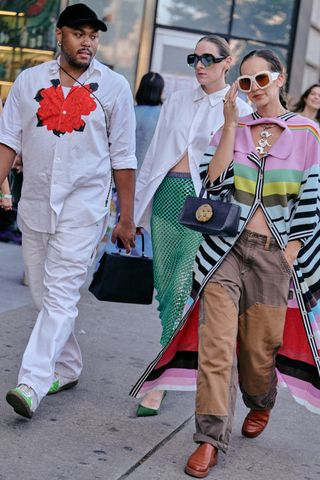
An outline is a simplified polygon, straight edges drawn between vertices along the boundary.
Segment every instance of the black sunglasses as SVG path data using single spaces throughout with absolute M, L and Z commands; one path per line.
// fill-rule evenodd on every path
M 219 63 L 225 59 L 226 58 L 228 57 L 224 56 L 219 56 L 215 57 L 215 56 L 209 53 L 205 53 L 201 55 L 198 55 L 194 53 L 195 54 L 189 54 L 187 57 L 187 64 L 191 67 L 196 68 L 197 63 L 200 61 L 205 68 L 206 68 L 212 65 L 212 64 Z

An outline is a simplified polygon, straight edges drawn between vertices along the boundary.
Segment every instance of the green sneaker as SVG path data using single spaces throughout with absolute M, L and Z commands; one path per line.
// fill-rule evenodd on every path
M 79 380 L 78 379 L 72 380 L 62 376 L 59 374 L 55 372 L 54 379 L 54 380 L 47 394 L 48 395 L 50 395 L 58 393 L 64 390 L 70 389 L 77 385 L 77 384 Z
M 13 408 L 16 413 L 24 417 L 28 418 L 32 418 L 33 414 L 38 406 L 38 402 L 36 394 L 34 390 L 30 386 L 23 384 L 19 384 L 16 388 L 9 390 L 6 396 L 7 401 Z

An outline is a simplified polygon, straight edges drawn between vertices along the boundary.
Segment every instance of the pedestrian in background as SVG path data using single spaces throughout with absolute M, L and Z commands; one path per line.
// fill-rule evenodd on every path
M 300 115 L 315 121 L 320 125 L 320 84 L 313 84 L 302 94 L 299 100 L 294 107 L 293 111 L 300 113 Z
M 135 121 L 132 96 L 128 82 L 121 76 L 94 59 L 98 47 L 99 31 L 106 31 L 107 27 L 90 8 L 83 4 L 75 4 L 67 7 L 60 15 L 57 24 L 56 36 L 61 53 L 57 59 L 23 71 L 14 82 L 5 105 L 0 124 L 0 184 L 4 181 L 13 163 L 16 154 L 22 154 L 24 177 L 18 211 L 19 228 L 22 232 L 23 257 L 32 295 L 39 312 L 37 320 L 24 353 L 18 379 L 18 386 L 7 393 L 7 401 L 19 415 L 31 418 L 39 403 L 48 394 L 76 386 L 82 369 L 81 353 L 74 331 L 80 288 L 84 283 L 89 265 L 93 262 L 97 246 L 104 232 L 108 211 L 106 197 L 111 188 L 111 168 L 120 200 L 121 217 L 113 232 L 113 240 L 120 239 L 128 252 L 134 244 L 133 205 L 136 161 L 135 154 Z
M 148 148 L 151 142 L 158 120 L 162 103 L 162 97 L 164 86 L 164 82 L 163 78 L 160 74 L 153 72 L 149 72 L 142 77 L 142 78 L 135 96 L 136 102 L 135 110 L 136 120 L 136 147 L 137 167 L 139 171 Z
M 211 34 L 199 39 L 194 52 L 188 55 L 187 62 L 194 70 L 199 85 L 192 89 L 176 91 L 163 104 L 155 134 L 146 155 L 137 180 L 135 204 L 135 222 L 137 227 L 144 227 L 149 231 L 151 215 L 151 229 L 154 260 L 154 279 L 162 327 L 161 346 L 167 344 L 180 321 L 186 301 L 190 293 L 192 281 L 192 271 L 195 255 L 202 240 L 202 235 L 185 228 L 179 223 L 178 218 L 187 195 L 199 194 L 201 188 L 200 169 L 200 161 L 211 137 L 223 125 L 223 100 L 230 87 L 226 83 L 226 75 L 232 64 L 232 59 L 229 44 L 222 38 Z M 148 393 L 138 407 L 137 416 L 146 416 L 158 414 L 162 399 L 166 393 L 162 390 L 155 390 Z M 242 115 L 250 112 L 252 108 L 239 98 L 237 102 Z

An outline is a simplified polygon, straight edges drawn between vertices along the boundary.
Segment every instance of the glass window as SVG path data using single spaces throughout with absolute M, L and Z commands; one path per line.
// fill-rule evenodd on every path
M 7 96 L 10 86 L 17 76 L 22 70 L 52 59 L 56 45 L 55 31 L 56 25 L 56 21 L 59 11 L 59 2 L 48 0 L 44 0 L 40 2 L 32 2 L 25 0 L 0 0 L 0 94 L 3 100 Z
M 15 1 L 4 1 L 0 2 L 0 45 L 9 45 L 15 47 L 19 47 L 35 49 L 48 49 L 52 50 L 56 47 L 55 31 L 59 8 L 59 2 L 53 2 L 49 0 L 34 3 L 30 5 L 31 2 L 13 0 Z
M 186 58 L 188 54 L 193 52 L 193 49 L 191 50 L 187 48 L 178 47 L 169 45 L 164 45 L 163 52 L 163 60 L 162 67 L 164 73 L 173 73 L 181 75 L 193 76 L 193 70 L 187 64 Z
M 290 35 L 293 11 L 295 0 L 278 0 L 275 2 L 268 0 L 236 0 L 234 12 L 232 29 L 231 34 L 236 37 L 238 36 L 267 42 L 267 41 L 284 44 L 288 44 Z
M 229 25 L 232 0 L 159 0 L 158 5 L 156 23 L 163 25 L 173 26 L 197 30 L 209 31 L 222 34 L 227 34 Z
M 144 4 L 144 0 L 90 0 L 90 6 L 96 13 L 98 17 L 104 19 L 108 27 L 107 33 L 100 33 L 100 39 L 97 59 L 115 70 L 125 76 L 133 89 L 135 81 L 135 76 L 141 30 L 141 24 Z M 68 3 L 71 4 L 79 3 L 75 0 Z
M 201 36 L 198 34 L 193 34 L 186 32 L 174 31 L 161 28 L 157 28 L 155 36 L 154 45 L 151 68 L 152 71 L 156 71 L 162 75 L 165 81 L 164 96 L 165 97 L 175 90 L 196 85 L 194 70 L 187 65 L 187 55 L 193 52 L 196 44 Z

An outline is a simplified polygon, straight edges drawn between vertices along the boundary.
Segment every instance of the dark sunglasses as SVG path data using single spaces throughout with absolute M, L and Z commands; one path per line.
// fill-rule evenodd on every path
M 198 62 L 200 61 L 205 68 L 206 68 L 212 65 L 212 64 L 219 63 L 225 59 L 226 58 L 228 57 L 224 56 L 219 56 L 215 57 L 215 56 L 209 53 L 205 53 L 201 55 L 198 55 L 194 53 L 195 54 L 189 54 L 187 57 L 187 64 L 191 67 L 196 68 Z

